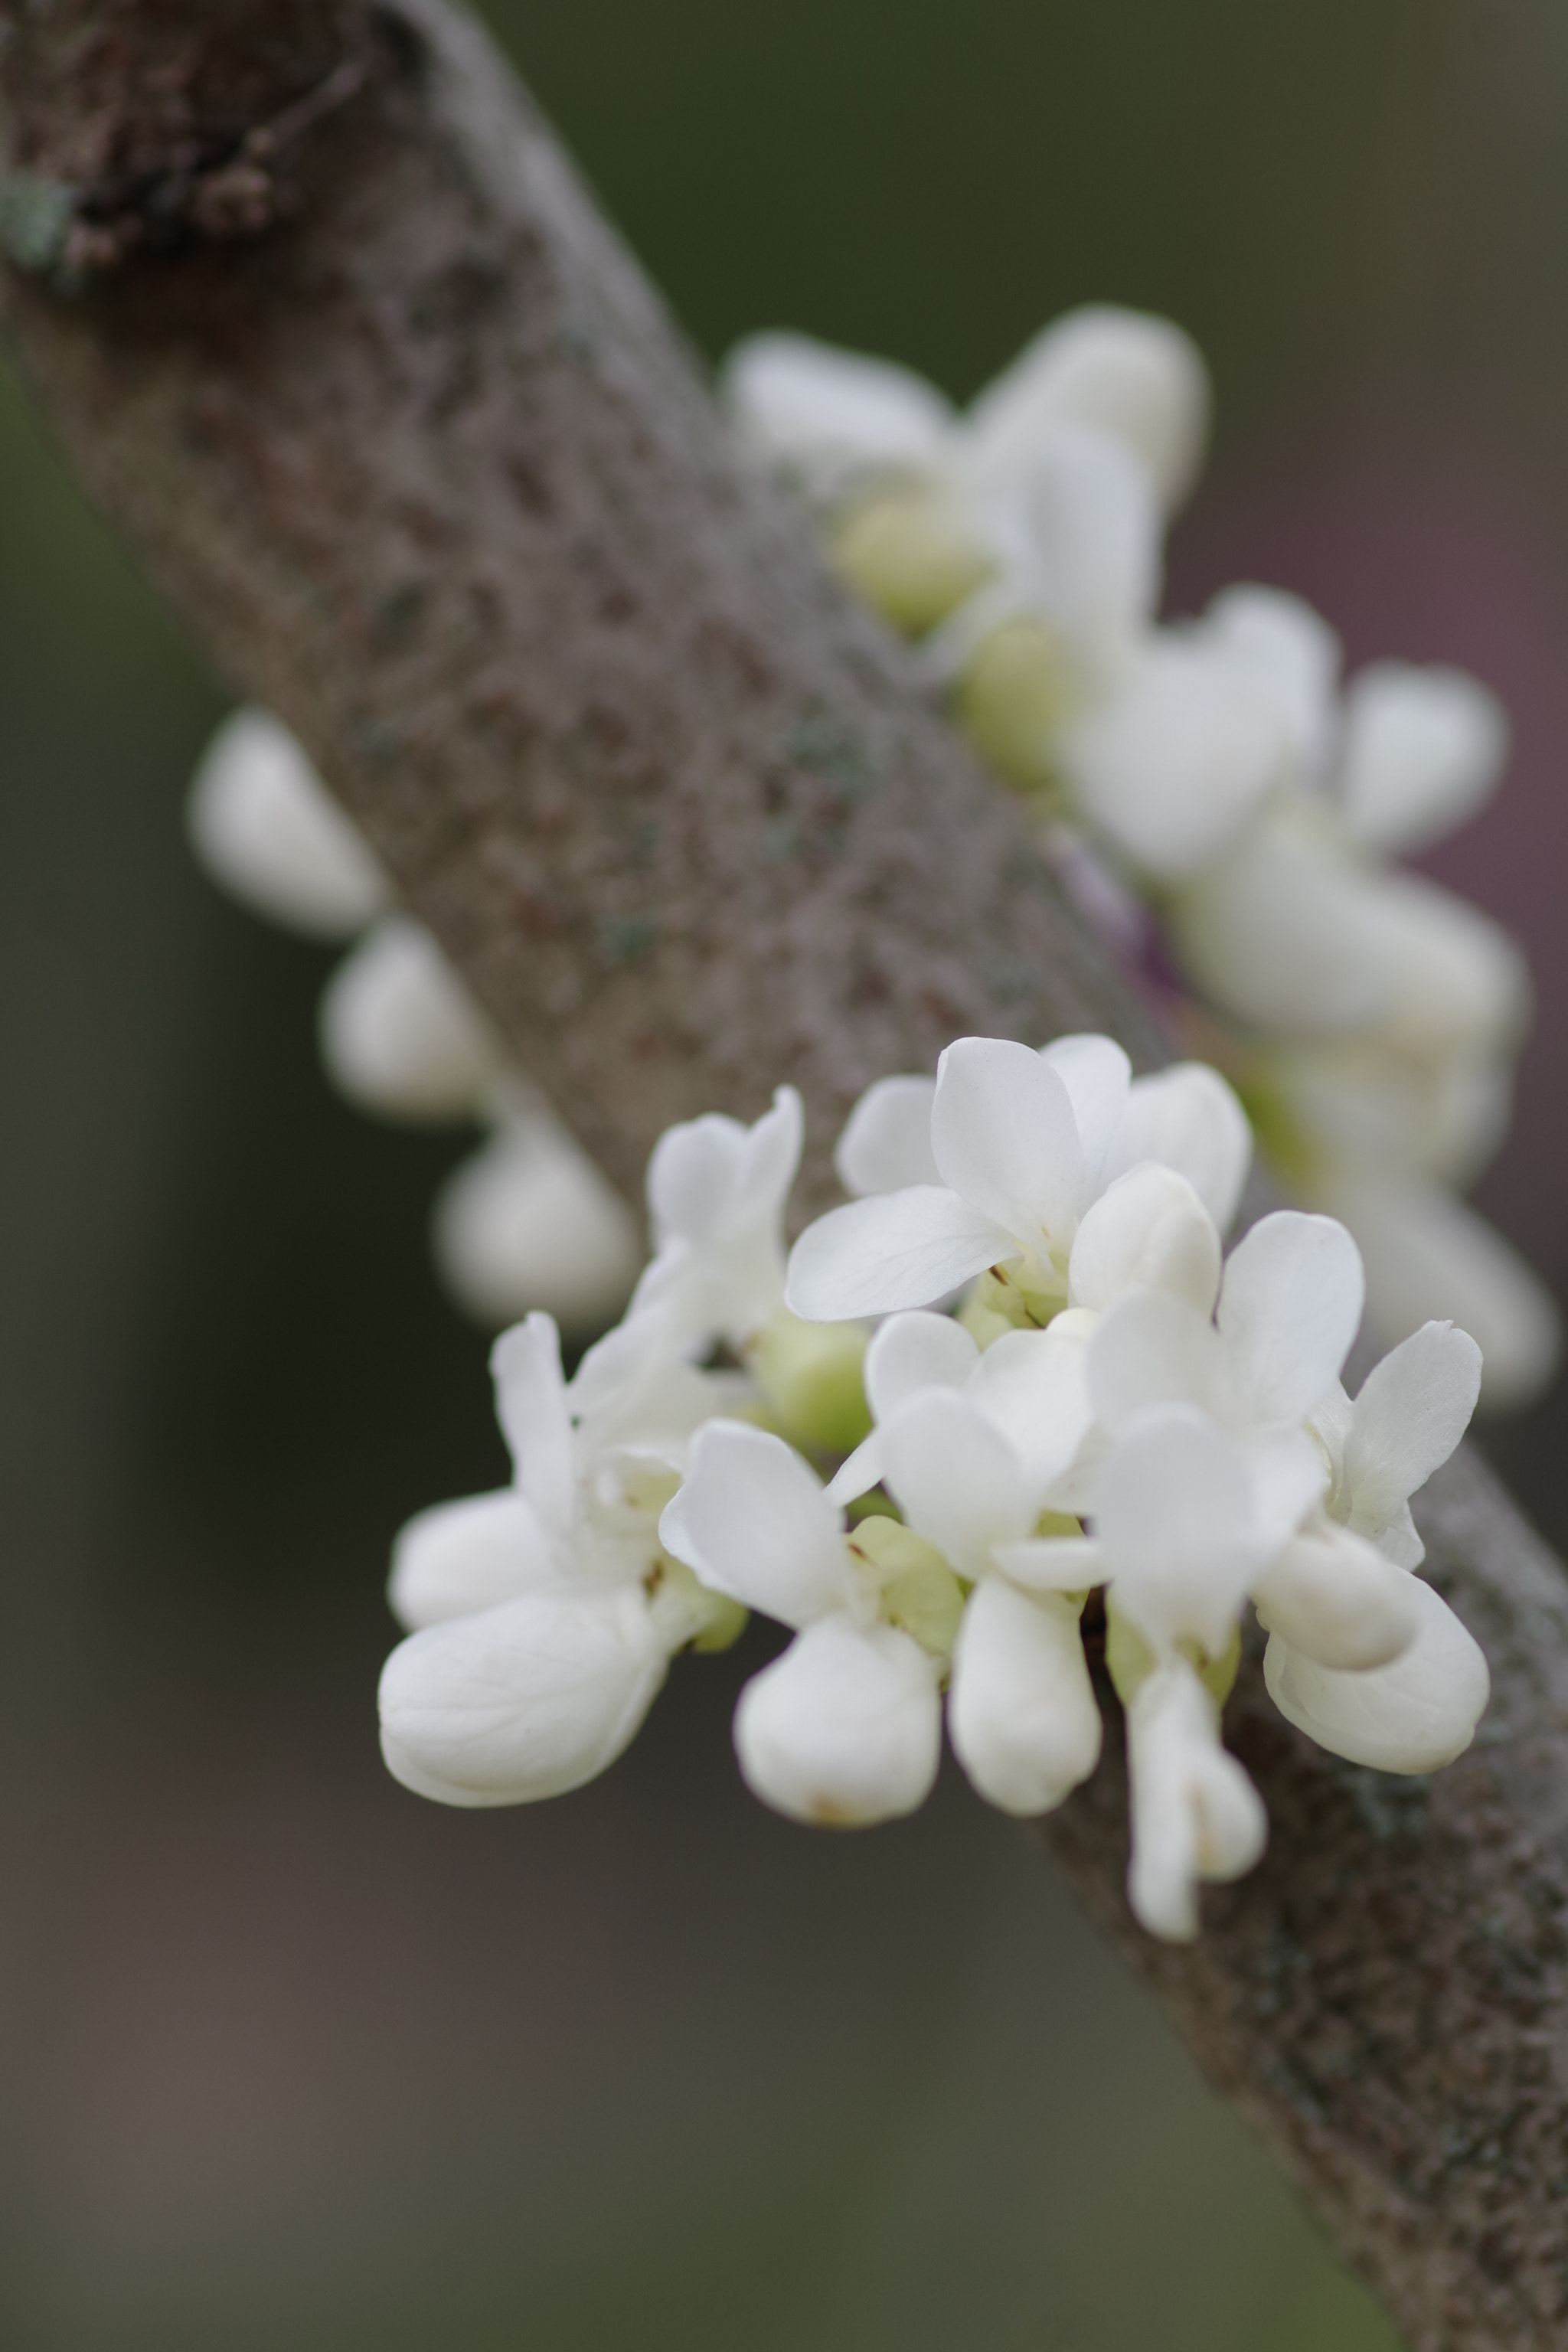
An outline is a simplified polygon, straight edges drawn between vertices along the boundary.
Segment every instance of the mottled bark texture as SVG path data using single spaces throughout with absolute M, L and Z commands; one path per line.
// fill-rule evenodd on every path
M 311 747 L 400 884 L 594 1150 L 628 1189 L 664 1124 L 710 1106 L 752 1115 L 783 1077 L 801 1086 L 812 1118 L 811 1200 L 828 1198 L 827 1148 L 848 1101 L 875 1075 L 929 1065 L 952 1034 L 1110 1027 L 1145 1059 L 1160 1048 L 1135 995 L 1063 906 L 1012 808 L 919 697 L 899 648 L 823 574 L 795 515 L 735 458 L 670 323 L 477 26 L 437 0 L 57 0 L 4 17 L 5 314 L 11 343 L 74 469 L 235 683 L 283 714 Z M 1122 1788 L 1114 1759 L 1045 1832 L 1081 1895 L 1162 1996 L 1211 2074 L 1257 2124 L 1424 2352 L 1502 2352 L 1563 2343 L 1568 2326 L 1568 1586 L 1501 1496 L 1468 1460 L 1437 1481 L 1424 1511 L 1437 1580 L 1489 1649 L 1498 1696 L 1473 1754 L 1428 1785 L 1352 1770 L 1296 1738 L 1271 1711 L 1249 1661 L 1227 1718 L 1275 1824 L 1264 1868 L 1212 1900 L 1201 1945 L 1167 1953 L 1128 1927 Z

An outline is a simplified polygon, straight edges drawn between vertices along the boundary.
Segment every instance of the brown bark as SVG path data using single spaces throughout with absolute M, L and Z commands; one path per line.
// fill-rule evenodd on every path
M 1128 984 L 1065 909 L 1012 807 L 916 694 L 900 650 L 823 574 L 798 519 L 734 457 L 679 340 L 481 33 L 439 0 L 62 0 L 15 16 L 1 79 L 10 172 L 0 200 L 9 339 L 74 468 L 232 679 L 297 728 L 431 927 L 594 1150 L 629 1189 L 662 1126 L 706 1107 L 754 1114 L 782 1077 L 803 1087 L 811 1123 L 810 1200 L 827 1198 L 826 1152 L 847 1105 L 872 1076 L 929 1065 L 951 1035 L 1108 1027 L 1147 1060 L 1160 1045 Z M 1266 1865 L 1211 1902 L 1201 1945 L 1167 1953 L 1128 1925 L 1122 1792 L 1113 1760 L 1045 1832 L 1082 1896 L 1162 1995 L 1210 2072 L 1275 2147 L 1423 2352 L 1496 2352 L 1563 2341 L 1568 2260 L 1568 1584 L 1483 1472 L 1467 1460 L 1437 1480 L 1424 1512 L 1436 1580 L 1489 1648 L 1497 1698 L 1474 1751 L 1428 1785 L 1356 1771 L 1310 1748 L 1275 1717 L 1249 1663 L 1228 1718 L 1275 1825 Z

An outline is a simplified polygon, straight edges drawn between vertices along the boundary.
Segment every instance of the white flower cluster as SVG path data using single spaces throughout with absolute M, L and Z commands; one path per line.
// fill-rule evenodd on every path
M 802 1822 L 851 1826 L 905 1815 L 921 1804 L 937 1773 L 942 1727 L 975 1790 L 1009 1813 L 1043 1814 L 1094 1770 L 1102 1730 L 1084 1638 L 1087 1605 L 1127 1715 L 1132 1811 L 1131 1906 L 1149 1930 L 1177 1940 L 1196 1933 L 1198 1885 L 1247 1871 L 1267 1837 L 1261 1801 L 1219 1735 L 1248 1601 L 1267 1632 L 1266 1684 L 1284 1716 L 1330 1749 L 1382 1770 L 1426 1773 L 1468 1747 L 1489 1694 L 1479 1647 L 1426 1581 L 1408 1498 L 1458 1443 L 1480 1383 L 1479 1349 L 1461 1330 L 1431 1321 L 1385 1358 L 1351 1402 L 1339 1379 L 1363 1307 L 1361 1258 L 1342 1224 L 1298 1211 L 1269 1215 L 1223 1256 L 1252 1151 L 1246 1117 L 1224 1079 L 1196 1063 L 1139 1080 L 1110 1040 L 1079 1035 L 1044 1049 L 970 1037 L 947 1049 L 935 1077 L 881 1081 L 856 1107 L 837 1152 L 849 1202 L 806 1228 L 785 1264 L 782 1221 L 801 1145 L 800 1103 L 787 1088 L 753 1129 L 714 1117 L 668 1132 L 648 1171 L 655 1253 L 623 1320 L 563 1382 L 553 1327 L 541 1315 L 501 1339 L 493 1358 L 500 1418 L 518 1468 L 513 1487 L 424 1513 L 398 1538 L 390 1596 L 410 1634 L 388 1661 L 380 1691 L 384 1753 L 395 1775 L 418 1792 L 466 1806 L 525 1801 L 579 1786 L 630 1741 L 678 1649 L 721 1647 L 756 1609 L 795 1637 L 742 1693 L 734 1737 L 743 1777 L 766 1802 Z
M 330 1078 L 353 1104 L 382 1118 L 417 1124 L 474 1120 L 489 1129 L 487 1141 L 447 1182 L 435 1205 L 431 1237 L 438 1270 L 457 1301 L 491 1328 L 542 1307 L 576 1337 L 593 1336 L 624 1307 L 641 1258 L 635 1221 L 625 1203 L 506 1054 L 490 1024 L 427 930 L 397 908 L 394 888 L 373 852 L 321 782 L 294 736 L 267 712 L 246 708 L 223 723 L 197 770 L 187 811 L 190 839 L 207 874 L 252 909 L 311 938 L 357 942 L 331 977 L 320 1010 L 320 1046 Z
M 1338 638 L 1299 598 L 1258 586 L 1233 587 L 1191 624 L 1159 621 L 1163 521 L 1192 487 L 1205 448 L 1210 398 L 1202 358 L 1179 329 L 1156 318 L 1103 307 L 1073 312 L 1048 329 L 962 415 L 909 370 L 790 335 L 759 335 L 731 357 L 724 389 L 745 441 L 808 499 L 847 580 L 911 639 L 983 757 L 1037 803 L 1047 845 L 1092 908 L 1135 940 L 1151 908 L 1191 1003 L 1192 1035 L 1235 1076 L 1267 1153 L 1297 1198 L 1341 1216 L 1364 1250 L 1373 1319 L 1393 1339 L 1436 1317 L 1465 1322 L 1484 1349 L 1484 1402 L 1503 1409 L 1537 1394 L 1556 1363 L 1559 1319 L 1546 1291 L 1502 1239 L 1458 1198 L 1501 1139 L 1530 999 L 1525 968 L 1504 932 L 1464 900 L 1393 863 L 1471 817 L 1494 788 L 1507 755 L 1507 722 L 1493 695 L 1458 670 L 1378 662 L 1342 685 Z

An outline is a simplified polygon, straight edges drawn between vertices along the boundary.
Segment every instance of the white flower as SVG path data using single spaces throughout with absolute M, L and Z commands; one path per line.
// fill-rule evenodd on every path
M 542 1102 L 530 1101 L 497 1126 L 484 1144 L 450 1176 L 436 1202 L 431 1235 L 437 1268 L 449 1292 L 477 1320 L 492 1328 L 510 1324 L 531 1309 L 546 1310 L 569 1335 L 589 1338 L 604 1330 L 625 1307 L 641 1267 L 643 1252 L 637 1221 L 621 1197 Z
M 1168 510 L 1184 499 L 1202 462 L 1208 432 L 1209 392 L 1204 363 L 1190 340 L 1169 321 L 1105 305 L 1068 313 L 1037 337 L 960 420 L 942 395 L 910 370 L 794 334 L 770 333 L 749 338 L 730 355 L 721 387 L 742 436 L 763 460 L 797 482 L 816 501 L 828 505 L 881 478 L 957 471 L 1007 473 L 1065 430 L 1092 426 L 1128 451 L 1144 469 Z
M 504 1074 L 504 1057 L 499 1037 L 427 930 L 404 915 L 381 918 L 338 968 L 321 1002 L 319 1030 L 322 1061 L 341 1091 L 361 1108 L 389 1118 L 416 1121 L 457 1119 L 480 1115 Z
M 1242 1875 L 1259 1860 L 1267 1841 L 1267 1818 L 1261 1801 L 1241 1766 L 1226 1752 L 1219 1739 L 1217 1709 L 1195 1672 L 1184 1659 L 1173 1658 L 1155 1669 L 1138 1688 L 1127 1711 L 1132 1842 L 1127 1890 L 1133 1913 L 1150 1932 L 1170 1941 L 1191 1941 L 1197 1933 L 1196 1887 L 1199 1881 L 1228 1881 Z
M 1074 1245 L 1099 1195 L 1128 1166 L 1127 1151 L 1187 1153 L 1211 1194 L 1206 1207 L 1232 1213 L 1250 1149 L 1245 1120 L 1214 1086 L 1178 1081 L 1141 1097 L 1131 1087 L 1126 1055 L 1107 1038 L 1064 1038 L 1040 1054 L 1001 1040 L 964 1039 L 944 1051 L 931 1092 L 926 1145 L 919 1146 L 916 1080 L 885 1081 L 862 1099 L 846 1131 L 839 1161 L 853 1180 L 903 1175 L 902 1186 L 831 1213 L 803 1234 L 791 1256 L 787 1297 L 794 1311 L 814 1320 L 889 1313 L 942 1298 L 988 1266 L 1005 1266 L 1022 1296 L 1045 1307 L 1067 1301 Z M 1100 1285 L 1111 1260 L 1125 1260 L 1133 1241 L 1123 1203 L 1114 1212 L 1103 1204 L 1107 1231 L 1083 1244 Z M 1189 1261 L 1203 1245 L 1169 1239 L 1173 1263 Z M 1167 1187 L 1160 1195 L 1161 1214 L 1181 1222 Z M 920 1181 L 922 1159 L 940 1181 Z
M 884 475 L 925 471 L 940 465 L 955 422 L 951 404 L 930 383 L 902 365 L 833 347 L 804 335 L 769 331 L 750 337 L 732 351 L 723 370 L 723 393 L 743 439 L 762 461 L 796 484 L 815 503 L 832 504 L 848 490 Z
M 1271 1634 L 1267 1664 L 1269 1688 L 1289 1718 L 1338 1751 L 1391 1769 L 1425 1770 L 1467 1744 L 1489 1695 L 1484 1659 L 1437 1595 L 1412 1573 L 1425 1557 L 1408 1499 L 1454 1451 L 1473 1412 L 1481 1379 L 1481 1352 L 1468 1333 L 1431 1321 L 1392 1352 L 1370 1373 L 1353 1404 L 1337 1385 L 1312 1417 L 1331 1471 L 1323 1500 L 1327 1524 L 1297 1538 L 1255 1590 L 1260 1622 Z M 1378 1606 L 1384 1612 L 1386 1639 L 1374 1638 Z
M 718 1337 L 742 1348 L 783 1305 L 784 1284 L 784 1214 L 800 1157 L 803 1126 L 801 1098 L 793 1087 L 780 1087 L 771 1109 L 749 1128 L 731 1118 L 711 1114 L 665 1131 L 650 1159 L 647 1186 L 656 1253 L 633 1295 L 628 1321 L 658 1313 L 670 1334 L 670 1351 Z
M 1212 1004 L 1253 1027 L 1286 1039 L 1359 1034 L 1415 1055 L 1482 1055 L 1514 1047 L 1529 1013 L 1529 984 L 1519 953 L 1500 929 L 1477 909 L 1421 877 L 1368 870 L 1335 837 L 1323 816 L 1304 805 L 1279 803 L 1246 830 L 1220 859 L 1175 893 L 1168 911 L 1172 940 L 1184 970 Z
M 1089 425 L 1115 437 L 1139 458 L 1155 485 L 1167 513 L 1184 502 L 1201 467 L 1208 437 L 1211 399 L 1206 371 L 1195 346 L 1182 331 L 1165 320 L 1105 304 L 1071 310 L 1040 332 L 1000 377 L 975 399 L 968 419 L 973 436 L 1000 454 L 1031 442 L 1051 427 L 1068 424 Z
M 1319 1664 L 1275 1632 L 1265 1653 L 1265 1682 L 1281 1714 L 1320 1744 L 1358 1764 L 1390 1772 L 1412 1774 L 1437 1770 L 1468 1748 L 1489 1696 L 1489 1676 L 1484 1654 L 1461 1622 L 1429 1585 L 1414 1574 L 1405 1580 L 1419 1620 L 1415 1640 L 1393 1664 L 1371 1672 L 1344 1672 Z
M 1165 881 L 1189 877 L 1214 859 L 1280 777 L 1286 741 L 1277 709 L 1251 667 L 1222 641 L 1194 632 L 1152 631 L 1134 650 L 1110 689 L 1067 721 L 1054 754 L 1078 814 L 1142 875 Z
M 248 707 L 233 713 L 214 735 L 194 777 L 187 810 L 189 838 L 200 862 L 211 877 L 247 906 L 297 930 L 325 939 L 349 939 L 389 907 L 392 894 L 386 878 L 368 845 L 321 782 L 296 738 L 265 710 Z
M 1384 1358 L 1367 1376 L 1353 1403 L 1337 1382 L 1312 1415 L 1312 1423 L 1328 1454 L 1331 1476 L 1324 1500 L 1329 1515 L 1377 1547 L 1396 1567 L 1411 1570 L 1420 1565 L 1425 1549 L 1409 1511 L 1409 1499 L 1451 1455 L 1473 1416 L 1481 1381 L 1481 1351 L 1468 1333 L 1447 1322 L 1429 1321 Z
M 805 1464 L 780 1438 L 744 1424 L 719 1420 L 697 1433 L 686 1480 L 660 1520 L 663 1545 L 711 1588 L 796 1630 L 798 1640 L 745 1688 L 737 1710 L 734 1737 L 742 1772 L 756 1794 L 793 1818 L 838 1825 L 865 1824 L 917 1810 L 934 1780 L 940 1752 L 939 1666 L 909 1633 L 879 1620 L 880 1578 L 846 1542 L 839 1515 Z
M 386 1663 L 380 1693 L 384 1754 L 394 1775 L 418 1793 L 463 1806 L 533 1801 L 579 1785 L 607 1767 L 633 1737 L 663 1680 L 671 1652 L 702 1633 L 710 1613 L 704 1601 L 662 1575 L 655 1515 L 679 1475 L 665 1461 L 683 1449 L 679 1430 L 711 1407 L 684 1391 L 664 1429 L 603 1395 L 591 1438 L 576 1436 L 553 1323 L 537 1314 L 498 1341 L 493 1356 L 499 1415 L 517 1467 L 513 1488 L 424 1511 L 404 1529 L 395 1548 L 389 1598 L 411 1634 Z M 637 1477 L 654 1467 L 647 1502 L 638 1502 Z
M 862 1364 L 865 1391 L 875 1426 L 842 1465 L 826 1489 L 834 1503 L 848 1503 L 866 1493 L 883 1478 L 888 1429 L 911 1404 L 934 1391 L 963 1395 L 974 1403 L 1022 1457 L 1022 1474 L 1038 1495 L 1032 1512 L 1042 1508 L 1054 1484 L 1073 1462 L 1092 1419 L 1082 1364 L 1088 1318 L 1064 1313 L 1044 1331 L 1010 1330 L 983 1352 L 966 1328 L 947 1316 L 916 1311 L 891 1315 L 873 1337 Z
M 1104 1317 L 1089 1343 L 1089 1379 L 1097 1416 L 1113 1435 L 1148 1406 L 1180 1402 L 1195 1405 L 1237 1435 L 1295 1431 L 1331 1391 L 1358 1328 L 1364 1283 L 1359 1254 L 1349 1234 L 1334 1219 L 1281 1211 L 1261 1220 L 1235 1249 L 1226 1265 L 1214 1324 L 1183 1299 L 1168 1292 L 1142 1291 L 1126 1297 Z
M 1009 1573 L 1016 1557 L 1033 1560 L 1035 1529 L 1056 1478 L 1076 1451 L 1087 1418 L 1078 1402 L 1076 1349 L 1052 1333 L 1016 1332 L 996 1341 L 963 1391 L 927 1389 L 896 1411 L 881 1431 L 885 1482 L 911 1529 L 932 1544 L 961 1577 L 974 1583 L 955 1640 L 948 1722 L 954 1749 L 977 1791 L 1005 1811 L 1032 1816 L 1051 1809 L 1092 1771 L 1100 1753 L 1102 1726 L 1085 1663 L 1078 1622 L 1088 1575 L 1077 1584 L 1035 1592 Z M 1079 1548 L 1060 1542 L 1053 1548 L 1053 1568 Z
M 1144 1407 L 1129 1418 L 1097 1471 L 1092 1492 L 1092 1538 L 1034 1538 L 998 1544 L 995 1561 L 1016 1582 L 1042 1589 L 1079 1589 L 1101 1582 L 1157 1660 L 1168 1659 L 1190 1643 L 1212 1660 L 1223 1659 L 1231 1644 L 1241 1604 L 1259 1574 L 1310 1512 L 1323 1485 L 1322 1465 L 1309 1443 L 1246 1444 L 1219 1427 L 1207 1412 L 1187 1402 Z

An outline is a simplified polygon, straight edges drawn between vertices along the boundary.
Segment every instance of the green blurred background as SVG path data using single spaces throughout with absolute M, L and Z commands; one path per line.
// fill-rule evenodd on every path
M 1058 1888 L 1027 1839 L 948 1781 L 920 1821 L 856 1840 L 796 1832 L 743 1796 L 727 1754 L 733 1689 L 762 1652 L 681 1668 L 632 1757 L 599 1786 L 536 1813 L 447 1815 L 385 1781 L 373 1743 L 387 1538 L 409 1509 L 500 1476 L 479 1339 L 441 1304 L 423 1245 L 431 1191 L 467 1142 L 379 1130 L 327 1094 L 310 1037 L 326 959 L 245 919 L 203 885 L 182 845 L 180 798 L 225 695 L 76 501 L 13 394 L 1 400 L 0 1034 L 5 1617 L 0 1685 L 0 2341 L 20 2352 L 338 2352 L 971 2347 L 1065 2352 L 1388 2352 L 1393 2337 Z M 1545 0 L 1100 1 L 931 0 L 585 0 L 551 10 L 495 1 L 492 20 L 702 348 L 780 323 L 904 357 L 966 395 L 1060 308 L 1106 297 L 1170 311 L 1210 354 L 1221 402 L 1215 466 L 1172 551 L 1177 610 L 1238 575 L 1302 589 L 1343 627 L 1350 652 L 1467 661 L 1510 699 L 1518 752 L 1504 799 L 1435 863 L 1527 938 L 1542 1002 L 1517 1135 L 1482 1197 L 1561 1291 L 1568 1282 L 1568 929 L 1561 916 L 1568 717 L 1567 19 Z M 1489 1442 L 1552 1532 L 1568 1537 L 1558 1402 Z

